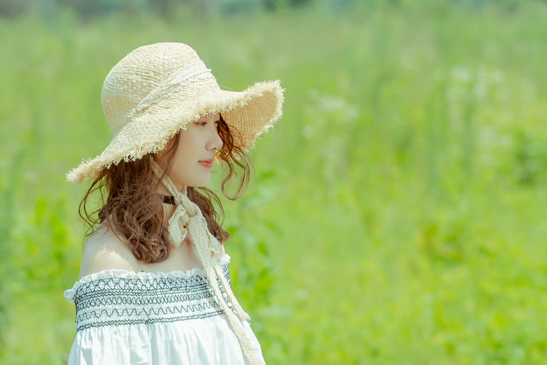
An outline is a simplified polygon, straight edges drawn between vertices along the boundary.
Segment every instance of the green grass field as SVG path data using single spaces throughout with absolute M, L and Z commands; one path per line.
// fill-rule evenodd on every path
M 226 227 L 234 236 L 225 247 L 231 256 L 235 293 L 253 318 L 252 324 L 270 364 L 547 364 L 547 218 L 547 46 L 547 3 L 514 7 L 377 7 L 350 9 L 339 13 L 305 10 L 272 14 L 246 13 L 206 19 L 115 16 L 82 24 L 65 12 L 52 21 L 33 17 L 0 21 L 0 241 L 3 263 L 0 269 L 3 342 L 0 358 L 2 364 L 65 364 L 75 334 L 74 309 L 62 296 L 77 278 L 85 230 L 76 209 L 86 187 L 65 183 L 65 174 L 84 158 L 94 157 L 106 147 L 111 136 L 100 106 L 100 87 L 110 68 L 128 52 L 141 45 L 163 41 L 179 41 L 192 45 L 212 70 L 222 87 L 240 91 L 257 81 L 280 79 L 287 92 L 283 117 L 251 153 L 257 173 L 245 196 L 236 202 L 225 201 Z

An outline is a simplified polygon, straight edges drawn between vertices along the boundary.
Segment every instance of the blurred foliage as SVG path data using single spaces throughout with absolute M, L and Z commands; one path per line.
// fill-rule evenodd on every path
M 309 4 L 313 0 L 189 0 L 96 0 L 92 1 L 82 0 L 0 0 L 0 16 L 9 17 L 16 17 L 30 13 L 36 13 L 45 17 L 50 17 L 64 10 L 68 9 L 72 11 L 85 21 L 99 17 L 112 15 L 113 13 L 124 14 L 154 13 L 166 17 L 171 16 L 173 12 L 181 10 L 203 15 L 220 13 L 228 13 L 261 9 L 273 11 L 290 7 L 299 7 Z
M 131 15 L 152 13 L 167 18 L 172 18 L 175 14 L 186 13 L 201 16 L 211 16 L 219 14 L 248 13 L 264 10 L 272 12 L 304 8 L 324 8 L 332 12 L 347 11 L 353 9 L 373 9 L 381 7 L 400 8 L 419 8 L 437 11 L 445 11 L 447 5 L 456 4 L 460 6 L 467 6 L 477 10 L 493 4 L 499 8 L 514 11 L 529 4 L 544 3 L 546 0 L 95 0 L 91 1 L 85 0 L 0 0 L 0 16 L 7 17 L 17 17 L 27 14 L 38 14 L 42 17 L 50 18 L 55 16 L 59 13 L 68 10 L 74 12 L 81 20 L 88 21 L 95 18 L 117 14 Z
M 66 184 L 64 174 L 80 162 L 101 152 L 112 137 L 99 105 L 101 85 L 110 68 L 134 47 L 161 41 L 182 41 L 194 47 L 225 89 L 242 90 L 257 80 L 281 79 L 287 91 L 283 117 L 251 153 L 257 171 L 247 193 L 235 202 L 225 200 L 226 227 L 233 236 L 225 248 L 232 257 L 231 271 L 236 294 L 253 318 L 252 323 L 269 364 L 546 364 L 547 332 L 546 253 L 547 155 L 545 122 L 547 115 L 546 25 L 547 5 L 542 1 L 394 1 L 347 2 L 312 1 L 291 11 L 289 2 L 282 2 L 275 12 L 227 10 L 203 19 L 192 10 L 172 12 L 168 1 L 147 10 L 87 17 L 35 2 L 43 10 L 9 10 L 18 18 L 0 18 L 0 99 L 0 245 L 5 259 L 0 272 L 4 338 L 0 364 L 65 364 L 75 334 L 74 309 L 61 295 L 77 279 L 84 227 L 76 212 L 86 186 Z M 63 6 L 126 6 L 120 2 L 65 2 Z M 217 190 L 221 176 L 216 169 L 212 187 Z M 150 6 L 142 0 L 130 6 Z

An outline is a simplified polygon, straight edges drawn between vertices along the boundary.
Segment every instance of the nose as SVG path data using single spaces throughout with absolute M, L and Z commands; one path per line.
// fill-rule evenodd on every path
M 219 135 L 216 124 L 215 123 L 211 123 L 211 134 L 209 140 L 207 144 L 207 150 L 211 151 L 213 150 L 217 151 L 221 149 L 223 145 L 223 141 Z

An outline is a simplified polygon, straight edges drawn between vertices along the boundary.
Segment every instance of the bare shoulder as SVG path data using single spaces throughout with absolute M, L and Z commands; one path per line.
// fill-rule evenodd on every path
M 132 253 L 122 240 L 111 231 L 104 226 L 100 226 L 90 237 L 86 243 L 82 256 L 79 278 L 105 270 L 118 269 L 133 271 L 137 268 L 137 262 Z

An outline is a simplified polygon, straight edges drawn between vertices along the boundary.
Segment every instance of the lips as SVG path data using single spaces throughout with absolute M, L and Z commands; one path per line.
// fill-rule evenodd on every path
M 212 168 L 213 164 L 213 159 L 209 159 L 211 160 L 206 160 L 198 161 L 201 165 L 207 168 Z

